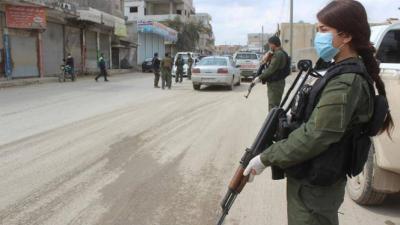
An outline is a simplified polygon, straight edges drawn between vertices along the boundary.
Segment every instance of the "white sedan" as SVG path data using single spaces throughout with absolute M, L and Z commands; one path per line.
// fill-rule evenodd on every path
M 230 57 L 216 56 L 210 56 L 202 59 L 192 70 L 192 76 L 193 88 L 198 91 L 201 87 L 201 85 L 212 85 L 225 86 L 232 90 L 234 85 L 240 85 L 240 71 L 233 61 Z

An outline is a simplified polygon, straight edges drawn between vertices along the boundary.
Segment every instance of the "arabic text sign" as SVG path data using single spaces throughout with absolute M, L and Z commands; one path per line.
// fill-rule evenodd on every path
M 47 27 L 46 16 L 46 12 L 45 8 L 39 7 L 16 6 L 6 6 L 6 18 L 7 26 L 10 28 L 33 29 L 44 29 Z

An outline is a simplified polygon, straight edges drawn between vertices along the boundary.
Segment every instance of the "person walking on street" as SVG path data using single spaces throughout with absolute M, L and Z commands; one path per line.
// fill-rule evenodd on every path
M 188 80 L 191 80 L 192 70 L 192 66 L 193 68 L 194 61 L 190 53 L 188 53 L 188 65 L 187 74 Z
M 110 81 L 107 78 L 107 73 L 106 62 L 103 54 L 102 52 L 99 58 L 99 61 L 98 62 L 100 70 L 100 73 L 97 77 L 96 75 L 95 81 L 97 82 L 99 78 L 103 76 L 104 77 L 104 81 L 106 82 Z
M 275 143 L 258 156 L 251 160 L 244 173 L 245 176 L 249 175 L 251 180 L 269 166 L 276 166 L 285 170 L 287 181 L 287 205 L 288 225 L 339 225 L 338 211 L 344 199 L 346 180 L 349 173 L 357 175 L 362 171 L 370 148 L 370 129 L 376 125 L 381 128 L 380 132 L 387 131 L 389 135 L 394 125 L 390 112 L 385 115 L 384 123 L 374 124 L 375 112 L 381 109 L 375 109 L 375 90 L 379 93 L 380 97 L 386 97 L 386 92 L 384 84 L 379 75 L 380 69 L 374 55 L 375 49 L 370 41 L 371 31 L 366 11 L 360 2 L 353 0 L 334 0 L 318 13 L 318 32 L 315 38 L 315 44 L 319 57 L 326 62 L 334 61 L 323 78 L 319 79 L 312 88 L 305 104 L 305 115 L 301 115 L 296 129 L 285 139 Z
M 161 62 L 158 57 L 158 53 L 155 53 L 153 58 L 152 61 L 153 68 L 155 77 L 154 80 L 154 88 L 161 88 L 159 87 L 160 73 L 160 64 Z
M 182 83 L 183 79 L 183 73 L 184 61 L 181 55 L 178 55 L 177 59 L 175 63 L 176 68 L 177 67 L 175 79 L 175 83 L 179 83 L 178 82 Z
M 271 61 L 269 65 L 263 72 L 260 76 L 255 78 L 252 83 L 264 82 L 262 83 L 267 83 L 268 98 L 269 110 L 280 105 L 282 98 L 285 86 L 285 80 L 286 76 L 282 74 L 283 71 L 289 62 L 287 54 L 282 48 L 280 39 L 275 35 L 268 40 L 268 44 L 271 50 L 272 57 Z
M 162 89 L 165 89 L 165 87 L 168 87 L 168 89 L 171 89 L 172 81 L 172 77 L 171 73 L 173 62 L 172 58 L 170 57 L 168 53 L 166 53 L 164 58 L 161 62 L 162 84 Z

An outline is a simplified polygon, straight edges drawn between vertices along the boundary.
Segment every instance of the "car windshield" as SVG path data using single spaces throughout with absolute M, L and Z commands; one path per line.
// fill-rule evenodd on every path
M 152 58 L 148 58 L 144 60 L 146 61 L 144 62 L 151 62 L 152 60 Z
M 237 53 L 236 59 L 243 60 L 243 59 L 246 60 L 256 60 L 258 59 L 256 54 L 242 53 L 238 54 Z
M 205 58 L 201 60 L 197 65 L 204 66 L 227 66 L 227 60 L 223 58 Z

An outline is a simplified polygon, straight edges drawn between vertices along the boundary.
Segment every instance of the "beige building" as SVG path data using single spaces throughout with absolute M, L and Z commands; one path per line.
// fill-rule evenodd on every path
M 216 46 L 215 47 L 215 54 L 218 55 L 232 55 L 236 52 L 244 48 L 240 45 L 218 45 Z
M 293 34 L 294 38 L 293 43 L 293 51 L 292 62 L 295 63 L 302 59 L 311 59 L 314 63 L 318 59 L 314 46 L 314 39 L 316 32 L 316 25 L 308 23 L 295 23 L 293 26 Z M 289 53 L 290 49 L 290 23 L 281 23 L 280 26 L 280 36 L 282 43 L 283 48 Z
M 246 36 L 248 36 L 247 41 L 247 46 L 248 50 L 261 51 L 263 50 L 262 47 L 263 46 L 267 43 L 268 39 L 272 36 L 272 34 L 264 33 L 265 34 L 259 33 L 251 33 Z
M 212 25 L 211 26 L 212 17 L 207 13 L 198 13 L 193 16 L 193 19 L 197 22 L 202 23 L 205 29 L 204 31 L 200 33 L 200 37 L 199 42 L 197 48 L 197 50 L 199 53 L 208 55 L 213 53 L 215 49 L 214 40 L 215 42 Z
M 195 13 L 195 9 L 193 5 L 193 0 L 125 0 L 125 15 L 129 21 L 153 21 L 158 22 L 176 18 L 179 17 L 184 22 L 188 21 Z

